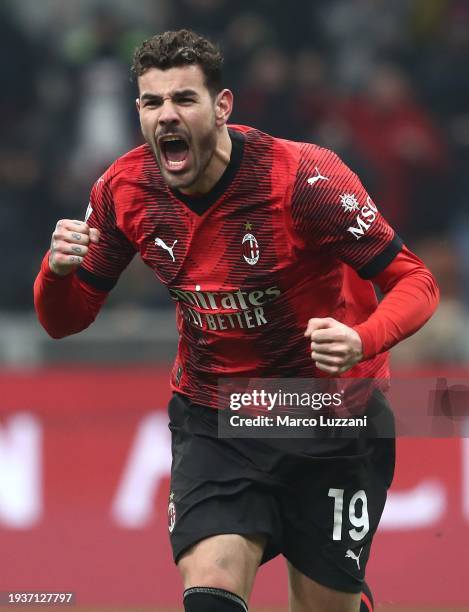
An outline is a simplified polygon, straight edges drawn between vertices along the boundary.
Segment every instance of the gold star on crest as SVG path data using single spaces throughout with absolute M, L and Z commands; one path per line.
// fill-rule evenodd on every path
M 175 494 L 172 490 L 169 497 L 170 501 L 173 501 Z
M 245 230 L 252 230 L 252 225 L 248 220 L 245 224 Z

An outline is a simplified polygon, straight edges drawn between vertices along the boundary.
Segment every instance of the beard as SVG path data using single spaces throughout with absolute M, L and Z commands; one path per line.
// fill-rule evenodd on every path
M 196 187 L 198 182 L 202 183 L 206 171 L 209 165 L 212 160 L 217 147 L 217 132 L 214 121 L 213 124 L 203 133 L 192 138 L 188 142 L 189 150 L 187 167 L 181 171 L 172 171 L 167 167 L 163 158 L 164 154 L 161 148 L 156 144 L 157 140 L 153 138 L 151 142 L 147 139 L 147 143 L 151 146 L 154 156 L 161 173 L 163 179 L 171 189 L 187 189 Z M 159 138 L 165 134 L 158 134 Z M 177 134 L 178 130 L 171 132 Z M 166 133 L 171 133 L 167 129 Z

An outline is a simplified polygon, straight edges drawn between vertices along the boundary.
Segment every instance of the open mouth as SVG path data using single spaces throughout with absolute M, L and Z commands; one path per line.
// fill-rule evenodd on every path
M 189 153 L 189 146 L 185 139 L 176 135 L 172 135 L 170 136 L 165 136 L 160 139 L 160 148 L 166 169 L 172 172 L 176 172 L 184 170 L 187 165 Z

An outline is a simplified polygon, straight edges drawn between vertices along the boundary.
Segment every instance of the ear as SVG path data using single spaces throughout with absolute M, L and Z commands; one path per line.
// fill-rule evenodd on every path
M 232 111 L 233 107 L 233 94 L 229 89 L 224 89 L 218 93 L 215 101 L 215 105 L 216 123 L 217 127 L 221 127 L 227 123 Z
M 136 100 L 135 100 L 137 112 L 140 113 L 140 98 L 136 98 Z

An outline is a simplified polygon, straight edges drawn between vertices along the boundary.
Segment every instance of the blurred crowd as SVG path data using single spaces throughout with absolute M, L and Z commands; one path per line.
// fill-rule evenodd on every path
M 0 6 L 0 38 L 2 46 L 1 129 L 0 151 L 1 237 L 4 255 L 4 290 L 0 295 L 0 310 L 28 310 L 32 308 L 31 286 L 56 221 L 64 217 L 83 218 L 92 183 L 116 157 L 142 142 L 134 102 L 136 90 L 128 75 L 133 50 L 143 39 L 167 29 L 191 28 L 218 41 L 226 56 L 225 84 L 236 92 L 233 121 L 255 126 L 277 136 L 314 142 L 335 150 L 359 175 L 383 213 L 410 247 L 422 256 L 438 277 L 442 290 L 441 327 L 450 360 L 469 359 L 469 338 L 464 336 L 469 308 L 469 4 L 466 0 L 304 0 L 136 0 L 3 0 Z M 111 297 L 111 307 L 168 305 L 165 292 L 142 266 L 132 265 Z M 435 357 L 441 357 L 441 345 L 434 349 Z M 425 349 L 427 356 L 432 342 L 428 340 Z

